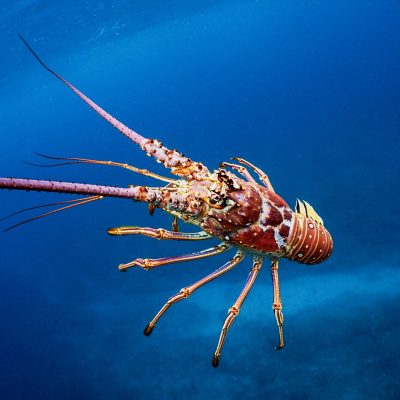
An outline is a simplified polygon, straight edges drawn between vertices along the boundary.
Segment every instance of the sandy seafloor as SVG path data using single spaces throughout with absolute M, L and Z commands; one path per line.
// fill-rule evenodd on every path
M 400 265 L 399 260 L 400 6 L 398 1 L 162 1 L 18 1 L 0 2 L 0 176 L 31 177 L 113 185 L 154 184 L 151 180 L 121 170 L 98 166 L 67 166 L 48 170 L 24 164 L 20 161 L 38 162 L 34 152 L 60 156 L 74 156 L 127 162 L 162 174 L 166 172 L 101 119 L 37 64 L 16 36 L 23 33 L 47 63 L 125 123 L 147 137 L 154 137 L 213 168 L 233 156 L 244 157 L 266 170 L 278 193 L 293 205 L 297 197 L 309 201 L 322 216 L 336 243 L 332 257 L 320 266 L 308 267 L 286 261 L 281 262 L 281 282 L 284 307 L 286 348 L 276 352 L 277 332 L 271 308 L 271 284 L 267 263 L 229 333 L 218 370 L 211 367 L 211 360 L 226 313 L 240 291 L 250 268 L 249 260 L 167 312 L 150 338 L 143 336 L 143 328 L 170 295 L 220 266 L 231 254 L 191 263 L 161 267 L 151 272 L 134 269 L 122 275 L 115 266 L 138 257 L 160 257 L 205 248 L 207 243 L 162 242 L 140 237 L 109 238 L 105 229 L 116 225 L 137 225 L 168 228 L 172 219 L 159 211 L 151 218 L 144 205 L 124 200 L 107 200 L 70 210 L 0 235 L 0 399 L 15 399 L 400 399 Z M 0 193 L 1 215 L 26 207 L 72 198 L 64 195 L 4 191 Z M 1 229 L 21 220 L 17 218 L 1 222 Z

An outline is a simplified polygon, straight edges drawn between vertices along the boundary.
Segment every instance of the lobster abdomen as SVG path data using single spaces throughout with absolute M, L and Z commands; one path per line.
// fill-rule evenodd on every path
M 287 245 L 287 258 L 304 264 L 317 264 L 322 262 L 328 258 L 331 254 L 333 249 L 333 241 L 331 236 L 327 229 L 321 224 L 308 217 L 298 213 L 294 213 L 293 226 Z

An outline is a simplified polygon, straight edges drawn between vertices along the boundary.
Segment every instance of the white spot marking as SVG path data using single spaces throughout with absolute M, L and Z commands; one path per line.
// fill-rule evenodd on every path
M 284 246 L 284 241 L 282 237 L 276 229 L 274 231 L 274 237 L 275 241 L 278 245 L 280 247 Z

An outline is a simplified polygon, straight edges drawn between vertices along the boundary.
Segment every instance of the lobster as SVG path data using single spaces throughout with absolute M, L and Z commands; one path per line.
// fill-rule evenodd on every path
M 44 157 L 60 161 L 64 164 L 97 164 L 123 168 L 164 182 L 163 186 L 155 187 L 138 186 L 118 187 L 78 183 L 12 178 L 0 178 L 0 189 L 31 190 L 86 195 L 82 198 L 51 204 L 46 206 L 63 205 L 54 210 L 22 222 L 11 227 L 67 209 L 110 197 L 117 197 L 148 203 L 150 214 L 157 207 L 174 216 L 173 229 L 126 226 L 111 228 L 107 231 L 111 235 L 143 235 L 161 240 L 173 240 L 196 241 L 218 238 L 222 242 L 210 248 L 184 255 L 155 259 L 141 258 L 119 265 L 119 270 L 124 271 L 135 266 L 148 270 L 164 265 L 210 257 L 227 251 L 233 248 L 236 252 L 229 261 L 202 279 L 184 288 L 168 299 L 144 330 L 146 337 L 151 334 L 155 326 L 171 305 L 189 297 L 202 286 L 228 272 L 248 256 L 252 258 L 252 267 L 241 293 L 228 311 L 212 361 L 214 367 L 218 366 L 225 338 L 253 285 L 265 260 L 270 260 L 273 292 L 272 307 L 278 328 L 279 342 L 276 349 L 284 348 L 282 305 L 278 272 L 280 259 L 285 258 L 304 264 L 312 265 L 323 262 L 330 256 L 333 248 L 333 241 L 322 220 L 309 203 L 296 199 L 295 211 L 276 193 L 267 175 L 261 169 L 241 158 L 233 158 L 238 163 L 222 162 L 217 170 L 211 172 L 203 163 L 194 161 L 175 150 L 170 150 L 157 140 L 145 138 L 121 123 L 43 62 L 24 38 L 20 36 L 24 44 L 43 67 L 57 78 L 121 133 L 140 147 L 146 154 L 165 166 L 177 179 L 168 178 L 127 164 L 81 158 Z M 200 231 L 192 233 L 179 232 L 178 219 L 198 227 Z M 257 182 L 250 171 L 259 178 Z

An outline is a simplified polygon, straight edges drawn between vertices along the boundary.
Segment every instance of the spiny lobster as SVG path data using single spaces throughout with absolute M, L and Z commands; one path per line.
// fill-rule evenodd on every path
M 175 295 L 170 297 L 144 330 L 145 335 L 150 335 L 156 324 L 171 305 L 187 298 L 202 286 L 224 274 L 240 263 L 247 255 L 253 258 L 253 264 L 247 280 L 238 298 L 228 311 L 212 361 L 214 367 L 218 366 L 222 348 L 228 331 L 238 314 L 245 299 L 255 282 L 265 258 L 270 259 L 273 291 L 273 302 L 272 306 L 279 332 L 279 343 L 277 349 L 284 348 L 283 319 L 278 270 L 279 258 L 285 258 L 305 264 L 317 264 L 327 259 L 332 253 L 333 241 L 322 220 L 307 202 L 297 200 L 294 212 L 275 192 L 267 175 L 261 170 L 244 159 L 234 158 L 239 164 L 224 162 L 212 172 L 204 165 L 166 147 L 158 140 L 146 139 L 117 120 L 44 63 L 25 40 L 19 36 L 26 46 L 43 67 L 60 80 L 110 124 L 135 143 L 150 156 L 170 170 L 178 179 L 167 178 L 151 172 L 121 163 L 80 158 L 43 157 L 60 160 L 65 164 L 76 163 L 98 164 L 120 167 L 167 183 L 162 187 L 130 186 L 126 188 L 78 183 L 10 178 L 0 178 L 0 189 L 32 190 L 87 195 L 88 197 L 51 204 L 63 206 L 22 223 L 66 209 L 109 197 L 119 197 L 148 203 L 150 212 L 157 208 L 163 209 L 174 217 L 173 230 L 126 226 L 108 229 L 109 235 L 143 235 L 162 240 L 168 239 L 194 241 L 219 238 L 221 243 L 205 250 L 179 256 L 156 259 L 138 259 L 118 266 L 122 272 L 134 266 L 149 270 L 162 265 L 199 259 L 216 255 L 235 247 L 236 253 L 232 259 L 216 270 L 200 280 L 182 289 Z M 180 233 L 177 224 L 178 219 L 199 227 L 201 231 L 194 233 Z M 257 175 L 261 184 L 250 174 L 249 169 Z

